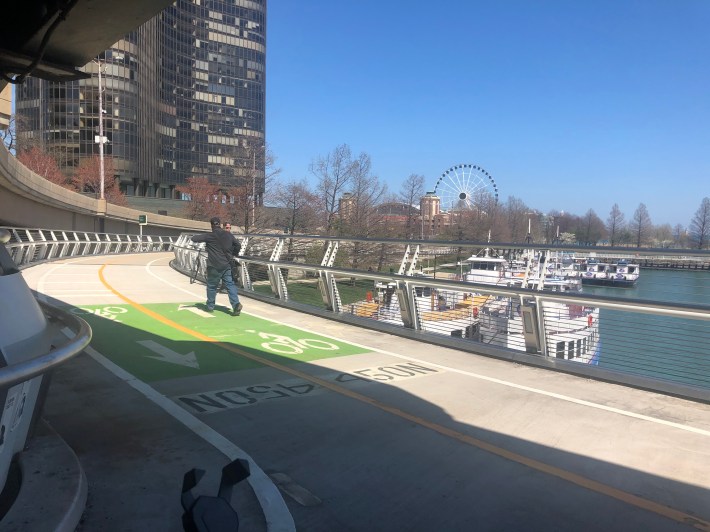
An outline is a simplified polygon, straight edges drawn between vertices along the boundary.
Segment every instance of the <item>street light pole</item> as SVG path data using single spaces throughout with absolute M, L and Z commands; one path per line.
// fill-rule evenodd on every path
M 252 152 L 253 156 L 252 175 L 252 196 L 251 200 L 252 220 L 252 226 L 255 226 L 255 219 L 256 197 L 256 149 L 253 149 Z
M 100 174 L 100 199 L 104 201 L 105 197 L 104 192 L 105 188 L 104 159 L 104 142 L 103 119 L 103 115 L 104 111 L 103 106 L 102 83 L 101 63 L 99 59 L 98 64 L 99 104 L 99 152 Z
M 256 178 L 257 174 L 256 169 L 256 155 L 257 149 L 261 150 L 265 149 L 266 145 L 262 145 L 257 147 L 252 146 L 252 196 L 251 200 L 252 220 L 252 225 L 255 225 L 256 217 Z

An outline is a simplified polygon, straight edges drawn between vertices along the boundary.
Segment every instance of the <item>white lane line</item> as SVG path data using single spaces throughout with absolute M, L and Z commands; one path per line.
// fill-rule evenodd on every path
M 239 458 L 249 461 L 251 475 L 247 479 L 260 503 L 267 523 L 268 532 L 296 532 L 295 524 L 283 498 L 273 482 L 247 453 L 228 439 L 157 391 L 150 386 L 108 359 L 90 346 L 83 350 L 97 362 L 162 409 L 194 433 L 217 449 L 231 460 Z M 70 338 L 74 336 L 73 332 L 68 329 L 63 329 L 64 334 Z
M 36 290 L 38 294 L 37 298 L 44 302 L 48 301 L 47 297 L 55 297 L 59 296 L 64 297 L 76 295 L 83 296 L 88 296 L 91 294 L 76 294 L 82 289 L 73 290 L 69 292 L 55 293 L 47 294 L 48 289 L 48 285 L 56 283 L 50 280 L 50 276 L 65 276 L 78 278 L 76 282 L 84 282 L 87 277 L 87 273 L 78 274 L 71 272 L 64 272 L 60 271 L 66 266 L 74 265 L 78 263 L 88 261 L 96 258 L 90 256 L 77 259 L 68 260 L 58 263 L 53 263 L 53 267 L 49 269 L 38 278 Z M 95 296 L 105 297 L 107 296 L 116 297 L 108 290 L 103 290 L 104 287 L 98 285 L 93 290 L 101 289 L 101 292 Z M 67 279 L 60 284 L 72 283 Z M 100 265 L 92 265 L 93 266 L 100 267 Z
M 348 340 L 349 344 L 375 352 L 406 360 L 412 360 L 424 364 L 428 364 L 449 371 L 481 380 L 532 393 L 620 415 L 698 434 L 703 436 L 710 437 L 710 431 L 650 416 L 576 398 L 491 377 L 435 363 L 428 360 L 423 360 L 407 355 L 402 355 L 388 351 L 356 343 Z M 250 312 L 242 311 L 246 314 L 251 314 L 262 319 L 335 340 L 343 342 L 343 339 L 266 317 Z M 157 279 L 174 288 L 196 297 L 200 297 L 192 291 L 187 290 L 164 279 L 150 271 L 152 265 L 162 258 L 149 262 L 146 266 L 148 273 Z

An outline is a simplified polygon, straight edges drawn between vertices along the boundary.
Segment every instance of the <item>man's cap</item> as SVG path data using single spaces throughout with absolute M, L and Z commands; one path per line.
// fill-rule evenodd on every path
M 221 225 L 221 221 L 219 217 L 214 217 L 210 219 L 210 222 L 212 226 L 219 226 Z

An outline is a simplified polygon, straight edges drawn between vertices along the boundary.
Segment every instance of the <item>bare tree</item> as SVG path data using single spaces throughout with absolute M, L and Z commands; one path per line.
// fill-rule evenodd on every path
M 614 246 L 618 242 L 620 233 L 624 224 L 624 215 L 616 202 L 612 207 L 606 222 L 606 227 L 610 242 L 610 246 Z
M 380 183 L 379 178 L 371 173 L 371 160 L 369 154 L 361 153 L 352 163 L 351 167 L 350 196 L 350 204 L 347 213 L 341 212 L 339 230 L 341 235 L 364 237 L 379 236 L 385 226 L 383 216 L 378 213 L 378 209 L 387 193 L 386 185 Z M 373 258 L 377 251 L 374 247 L 365 245 L 360 242 L 354 242 L 351 262 L 351 267 L 356 269 L 361 262 L 373 263 Z
M 415 232 L 417 219 L 419 212 L 418 206 L 420 202 L 421 198 L 424 194 L 424 183 L 425 179 L 423 175 L 417 174 L 410 174 L 407 179 L 403 182 L 399 197 L 402 202 L 407 208 L 406 216 L 407 216 L 405 228 L 406 235 L 411 238 Z
M 350 191 L 353 202 L 352 207 L 347 216 L 343 216 L 340 230 L 342 234 L 350 236 L 370 236 L 380 232 L 381 220 L 376 208 L 381 204 L 387 192 L 386 186 L 380 183 L 379 178 L 371 173 L 371 160 L 368 154 L 362 153 L 352 162 L 351 169 Z
M 669 247 L 673 239 L 673 230 L 670 224 L 666 223 L 654 227 L 653 233 L 654 233 L 653 240 L 654 238 L 654 247 Z
M 509 233 L 509 238 L 511 242 L 524 242 L 528 231 L 528 214 L 531 210 L 521 199 L 511 196 L 509 196 L 505 205 L 504 210 L 506 216 Z
M 222 213 L 221 193 L 218 186 L 211 183 L 207 177 L 192 177 L 186 179 L 185 185 L 176 186 L 176 190 L 186 198 L 186 214 L 188 218 L 195 220 L 201 220 L 205 221 L 214 216 L 220 216 Z
M 583 241 L 588 244 L 595 244 L 604 237 L 605 227 L 603 222 L 595 212 L 593 209 L 589 209 L 581 220 L 583 229 L 582 238 Z
M 98 198 L 100 193 L 101 183 L 101 164 L 99 156 L 92 156 L 94 157 L 82 158 L 71 181 L 75 190 L 81 193 L 94 193 Z M 127 201 L 115 179 L 115 175 L 112 157 L 104 157 L 104 195 L 107 201 L 116 205 L 127 206 Z
M 224 220 L 230 221 L 234 227 L 241 227 L 244 233 L 248 233 L 254 219 L 259 220 L 260 218 L 258 214 L 262 210 L 258 207 L 254 207 L 252 203 L 253 193 L 253 187 L 242 182 L 241 186 L 230 186 L 221 188 L 225 198 L 223 212 Z
M 485 223 L 481 223 L 473 237 L 475 239 L 482 241 L 487 240 L 490 231 L 491 240 L 496 241 L 510 240 L 508 236 L 503 209 L 496 198 L 492 195 L 489 195 L 485 205 L 486 218 Z
M 673 228 L 673 241 L 674 247 L 681 248 L 679 247 L 684 247 L 687 233 L 684 227 L 680 224 L 676 224 Z
M 641 247 L 643 244 L 647 244 L 650 238 L 653 227 L 651 219 L 645 204 L 640 203 L 634 214 L 632 222 L 628 225 L 634 236 L 634 240 L 637 247 Z
M 264 208 L 266 193 L 273 189 L 269 184 L 280 174 L 281 169 L 276 166 L 276 158 L 268 146 L 255 143 L 247 143 L 240 147 L 241 153 L 240 157 L 236 160 L 234 170 L 235 177 L 219 182 L 217 186 L 223 195 L 223 218 L 231 221 L 233 226 L 242 228 L 244 233 L 259 232 L 271 225 L 273 221 L 267 215 L 268 210 Z
M 351 151 L 348 145 L 342 144 L 324 157 L 320 157 L 310 165 L 310 171 L 318 180 L 317 186 L 319 199 L 324 217 L 323 224 L 327 235 L 331 234 L 336 222 L 338 213 L 340 196 L 346 191 L 352 178 L 353 170 L 353 164 Z
M 298 182 L 292 180 L 279 187 L 273 198 L 275 206 L 280 208 L 282 212 L 278 217 L 278 221 L 290 235 L 294 235 L 297 231 L 306 232 L 313 232 L 317 226 L 317 196 L 314 191 L 310 189 L 306 180 L 304 179 Z
M 701 249 L 708 246 L 710 242 L 710 198 L 704 197 L 700 206 L 693 217 L 690 224 L 690 238 L 696 248 Z
M 567 212 L 562 211 L 559 215 L 557 219 L 558 224 L 560 233 L 574 233 L 577 229 L 577 225 L 578 217 L 574 215 Z M 576 236 L 575 239 L 576 242 Z
M 0 136 L 3 142 L 10 153 L 16 154 L 17 146 L 17 125 L 18 117 L 16 114 L 12 114 L 9 121 L 8 127 L 4 129 L 0 128 Z
M 61 171 L 55 158 L 46 152 L 38 146 L 33 146 L 28 149 L 19 151 L 18 154 L 18 160 L 30 170 L 51 182 L 66 188 L 73 189 L 67 177 Z

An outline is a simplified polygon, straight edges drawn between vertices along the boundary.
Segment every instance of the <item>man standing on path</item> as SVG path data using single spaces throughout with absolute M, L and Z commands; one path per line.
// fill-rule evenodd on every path
M 240 242 L 229 232 L 220 228 L 221 222 L 218 217 L 213 217 L 210 221 L 213 232 L 192 236 L 192 242 L 204 242 L 208 254 L 206 278 L 207 286 L 206 290 L 207 296 L 207 312 L 213 312 L 215 306 L 217 289 L 220 279 L 226 286 L 233 315 L 238 317 L 243 307 L 239 300 L 237 289 L 232 278 L 231 263 L 233 257 L 238 255 L 240 248 Z

